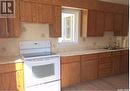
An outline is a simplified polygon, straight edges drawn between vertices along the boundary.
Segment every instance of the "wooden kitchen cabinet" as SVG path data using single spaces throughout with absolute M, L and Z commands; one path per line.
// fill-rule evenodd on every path
M 14 64 L 1 64 L 0 67 L 0 90 L 3 91 L 3 90 L 8 91 L 24 91 L 24 85 L 23 70 L 23 64 L 21 63 L 18 63 Z
M 121 53 L 121 60 L 120 69 L 121 73 L 128 73 L 129 71 L 129 50 L 122 50 Z
M 23 22 L 32 22 L 32 18 L 31 7 L 31 3 L 30 2 L 20 1 L 20 21 Z
M 99 71 L 98 75 L 99 77 L 103 77 L 112 75 L 113 71 L 111 70 L 113 70 L 113 66 L 111 57 L 111 53 L 109 52 L 105 53 L 100 53 L 99 56 L 99 64 L 98 71 Z
M 53 37 L 61 37 L 61 6 L 53 6 L 53 15 L 54 13 L 53 18 L 53 22 L 54 23 L 50 24 L 50 36 Z
M 0 18 L 0 37 L 19 37 L 21 33 L 20 29 L 19 16 L 19 0 L 16 0 L 15 3 L 15 14 L 14 18 Z
M 114 14 L 113 13 L 109 13 L 105 12 L 105 18 L 104 31 L 113 31 L 114 27 Z
M 81 82 L 85 82 L 89 80 L 92 80 L 97 79 L 98 73 L 98 55 L 96 54 L 87 54 L 89 55 L 85 55 L 81 56 Z
M 89 36 L 87 37 L 95 36 L 93 37 L 99 36 L 103 36 L 104 32 L 104 13 L 100 11 L 92 10 L 83 10 L 82 13 L 82 25 L 83 23 L 82 28 L 82 37 L 84 37 Z
M 61 60 L 61 78 L 62 88 L 68 87 L 76 84 L 80 83 L 80 56 L 68 56 L 70 57 L 66 56 L 68 57 L 62 57 Z
M 121 36 L 122 35 L 123 27 L 123 14 L 115 14 L 114 19 L 114 35 L 117 36 Z
M 49 5 L 36 3 L 30 2 L 21 1 L 20 4 L 20 15 L 21 13 L 20 18 L 22 22 L 40 23 L 47 23 L 52 24 L 53 19 L 52 18 L 53 10 L 53 6 Z
M 127 36 L 128 35 L 129 27 L 129 15 L 128 14 L 124 14 L 123 19 L 123 25 L 122 36 Z
M 121 56 L 121 52 L 119 51 L 114 51 L 116 52 L 112 52 L 111 59 L 112 57 L 112 62 L 113 66 L 112 64 L 113 67 L 112 72 L 113 70 L 113 75 L 120 74 L 120 70 Z
M 7 37 L 8 36 L 8 32 L 7 19 L 4 18 L 0 18 L 0 37 Z

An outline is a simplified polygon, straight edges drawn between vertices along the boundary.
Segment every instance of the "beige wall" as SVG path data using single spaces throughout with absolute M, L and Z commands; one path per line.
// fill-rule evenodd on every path
M 22 23 L 22 27 L 21 25 L 22 30 L 22 34 L 20 38 L 0 38 L 0 56 L 8 56 L 19 55 L 19 42 L 24 41 L 37 40 L 35 41 L 42 40 L 50 40 L 52 44 L 52 50 L 53 52 L 57 52 L 59 51 L 61 52 L 75 50 L 81 50 L 93 48 L 99 48 L 103 47 L 107 45 L 111 42 L 117 39 L 117 37 L 113 37 L 113 33 L 109 32 L 106 32 L 104 37 L 97 37 L 93 38 L 95 37 L 87 38 L 79 38 L 79 43 L 74 45 L 62 45 L 58 43 L 58 38 L 49 38 L 49 28 L 48 24 L 43 24 L 45 25 L 41 24 L 42 25 L 38 24 L 28 24 Z M 118 38 L 118 41 L 122 42 L 122 38 Z

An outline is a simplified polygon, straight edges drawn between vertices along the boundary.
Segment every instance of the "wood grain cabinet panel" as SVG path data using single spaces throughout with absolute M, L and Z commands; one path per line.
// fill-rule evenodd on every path
M 76 84 L 80 83 L 80 59 L 78 59 L 78 61 L 72 61 L 75 60 L 75 58 L 74 57 L 78 58 L 75 56 L 73 57 L 69 56 L 71 57 L 63 57 L 61 61 L 65 61 L 61 64 L 61 76 L 62 88 L 68 87 Z M 65 59 L 73 60 L 70 62 L 68 62 L 69 61 Z M 66 60 L 67 62 L 65 62 Z
M 0 84 L 0 90 L 3 91 L 3 90 L 6 91 L 24 91 L 24 83 L 23 72 L 23 68 L 19 68 L 19 69 L 20 70 L 16 69 L 18 65 L 13 64 L 9 64 L 5 66 L 6 65 L 4 65 L 0 65 L 1 68 L 2 66 L 2 69 L 0 70 L 5 69 L 6 69 L 4 73 L 4 70 L 2 71 L 0 71 L 1 72 L 0 75 L 0 82 L 1 86 Z M 4 66 L 6 67 L 4 69 Z M 7 69 L 8 67 L 8 71 Z
M 96 35 L 99 36 L 103 36 L 104 34 L 104 19 L 105 17 L 104 12 L 98 11 L 97 10 L 96 19 Z
M 23 22 L 32 22 L 32 15 L 31 8 L 31 4 L 32 3 L 28 2 L 21 1 L 20 4 L 20 21 Z
M 103 53 L 99 54 L 99 66 L 98 71 L 99 71 L 98 75 L 99 77 L 103 77 L 112 75 L 113 66 L 111 57 L 111 53 Z
M 1 18 L 0 19 L 0 37 L 7 37 L 8 36 L 8 32 L 7 19 Z
M 84 82 L 89 81 L 87 80 L 92 80 L 97 79 L 98 65 L 98 60 L 96 59 L 94 60 L 93 58 L 92 60 L 88 60 L 83 62 L 81 62 L 81 81 Z
M 127 36 L 129 31 L 129 15 L 128 14 L 124 14 L 123 19 L 123 25 L 122 36 Z
M 89 55 L 85 55 L 81 56 L 81 82 L 85 82 L 89 80 L 92 80 L 97 79 L 98 73 L 98 55 L 96 54 L 87 54 Z
M 88 25 L 87 32 L 87 36 L 95 36 L 96 34 L 96 11 L 90 11 L 92 10 L 88 11 Z
M 128 73 L 129 71 L 129 50 L 125 50 L 121 51 L 121 60 L 120 69 L 121 73 Z
M 19 0 L 16 0 L 15 3 L 15 17 L 13 18 L 2 18 L 4 19 L 0 18 L 0 37 L 19 37 L 21 33 L 20 28 L 19 14 Z
M 93 36 L 94 37 L 99 36 L 103 36 L 104 32 L 104 12 L 93 10 L 83 10 L 82 13 L 82 25 L 83 23 L 82 28 L 82 37 L 86 37 L 86 36 L 90 37 Z
M 121 52 L 119 51 L 115 52 L 112 52 L 112 57 L 113 69 L 113 74 L 120 74 L 120 69 L 121 57 Z
M 53 22 L 54 23 L 50 24 L 50 36 L 53 37 L 61 37 L 61 6 L 54 6 L 53 9 L 53 15 L 54 13 L 53 18 Z
M 117 36 L 121 36 L 122 35 L 123 27 L 123 14 L 115 14 L 114 21 L 114 35 Z
M 105 13 L 105 19 L 104 30 L 107 31 L 115 31 L 113 30 L 114 28 L 114 14 L 112 13 Z

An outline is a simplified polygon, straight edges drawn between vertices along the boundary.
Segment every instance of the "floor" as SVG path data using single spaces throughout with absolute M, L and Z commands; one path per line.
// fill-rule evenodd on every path
M 103 78 L 92 81 L 90 81 L 86 83 L 81 84 L 67 88 L 66 88 L 61 91 L 128 91 L 129 84 L 129 80 L 128 76 L 129 78 L 128 74 L 122 74 L 124 75 L 119 75 Z

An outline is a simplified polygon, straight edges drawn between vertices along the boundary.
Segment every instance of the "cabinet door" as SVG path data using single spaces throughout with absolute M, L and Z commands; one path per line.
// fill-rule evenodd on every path
M 111 57 L 103 57 L 99 59 L 99 77 L 109 76 L 112 75 L 112 69 L 113 67 Z
M 69 80 L 70 78 L 69 74 L 70 76 L 69 64 L 62 64 L 61 67 L 62 67 L 61 70 L 61 78 L 62 88 L 68 87 L 70 84 Z
M 75 62 L 70 64 L 70 70 L 69 68 L 70 72 L 70 85 L 75 85 L 79 83 L 80 83 L 80 62 Z
M 7 19 L 1 18 L 0 19 L 0 37 L 7 37 L 8 35 L 8 30 L 7 23 Z
M 121 54 L 121 58 L 122 56 L 121 60 L 120 69 L 121 73 L 128 73 L 129 71 L 129 52 L 125 50 L 126 51 L 122 51 Z
M 115 14 L 114 21 L 114 35 L 117 36 L 121 36 L 122 35 L 123 25 L 123 15 L 121 14 Z
M 96 31 L 96 11 L 91 11 L 91 9 L 88 13 L 88 23 L 87 36 L 95 36 L 96 34 L 95 35 Z
M 53 19 L 52 16 L 53 12 L 52 14 L 53 10 L 53 7 L 49 5 L 38 4 L 38 23 L 47 23 L 52 24 Z
M 19 3 L 20 5 L 19 0 L 16 0 L 15 3 L 15 18 L 8 18 L 7 24 L 8 22 L 7 26 L 8 24 L 8 28 L 9 36 L 7 37 L 19 37 L 21 33 L 20 26 L 20 21 L 19 17 L 20 19 L 19 15 L 20 11 L 19 10 Z
M 74 62 L 72 63 L 62 64 L 62 69 L 61 73 L 62 77 L 61 82 L 62 80 L 62 88 L 68 87 L 76 84 L 80 82 L 80 62 Z
M 120 72 L 120 67 L 121 57 L 121 53 L 119 52 L 114 52 L 113 56 L 112 57 L 113 69 L 113 74 L 119 74 Z
M 96 18 L 96 36 L 103 36 L 104 34 L 104 12 L 97 11 Z
M 105 13 L 105 21 L 104 30 L 107 31 L 113 31 L 114 21 L 114 14 L 110 13 Z
M 123 19 L 123 25 L 122 36 L 127 36 L 128 35 L 129 27 L 129 16 L 126 14 L 124 14 Z
M 29 2 L 20 1 L 20 18 L 21 22 L 32 22 L 32 16 L 31 13 L 32 15 L 31 8 L 31 3 Z
M 54 6 L 53 9 L 53 15 L 54 13 L 53 18 L 53 24 L 50 25 L 50 36 L 53 37 L 61 37 L 61 6 Z
M 38 15 L 41 13 L 38 13 L 38 4 L 36 3 L 31 3 L 31 8 L 32 12 L 31 10 L 32 15 L 31 13 L 32 17 L 32 22 L 34 23 L 38 23 Z
M 0 90 L 3 91 L 3 90 L 8 91 L 24 91 L 23 88 L 23 71 L 15 71 L 17 72 L 13 71 L 15 72 L 3 73 L 1 73 L 0 76 L 0 82 L 1 86 L 0 84 Z
M 81 81 L 84 82 L 89 81 L 87 80 L 92 80 L 97 78 L 98 66 L 98 60 L 96 59 L 91 59 L 93 60 L 82 61 L 81 64 Z

